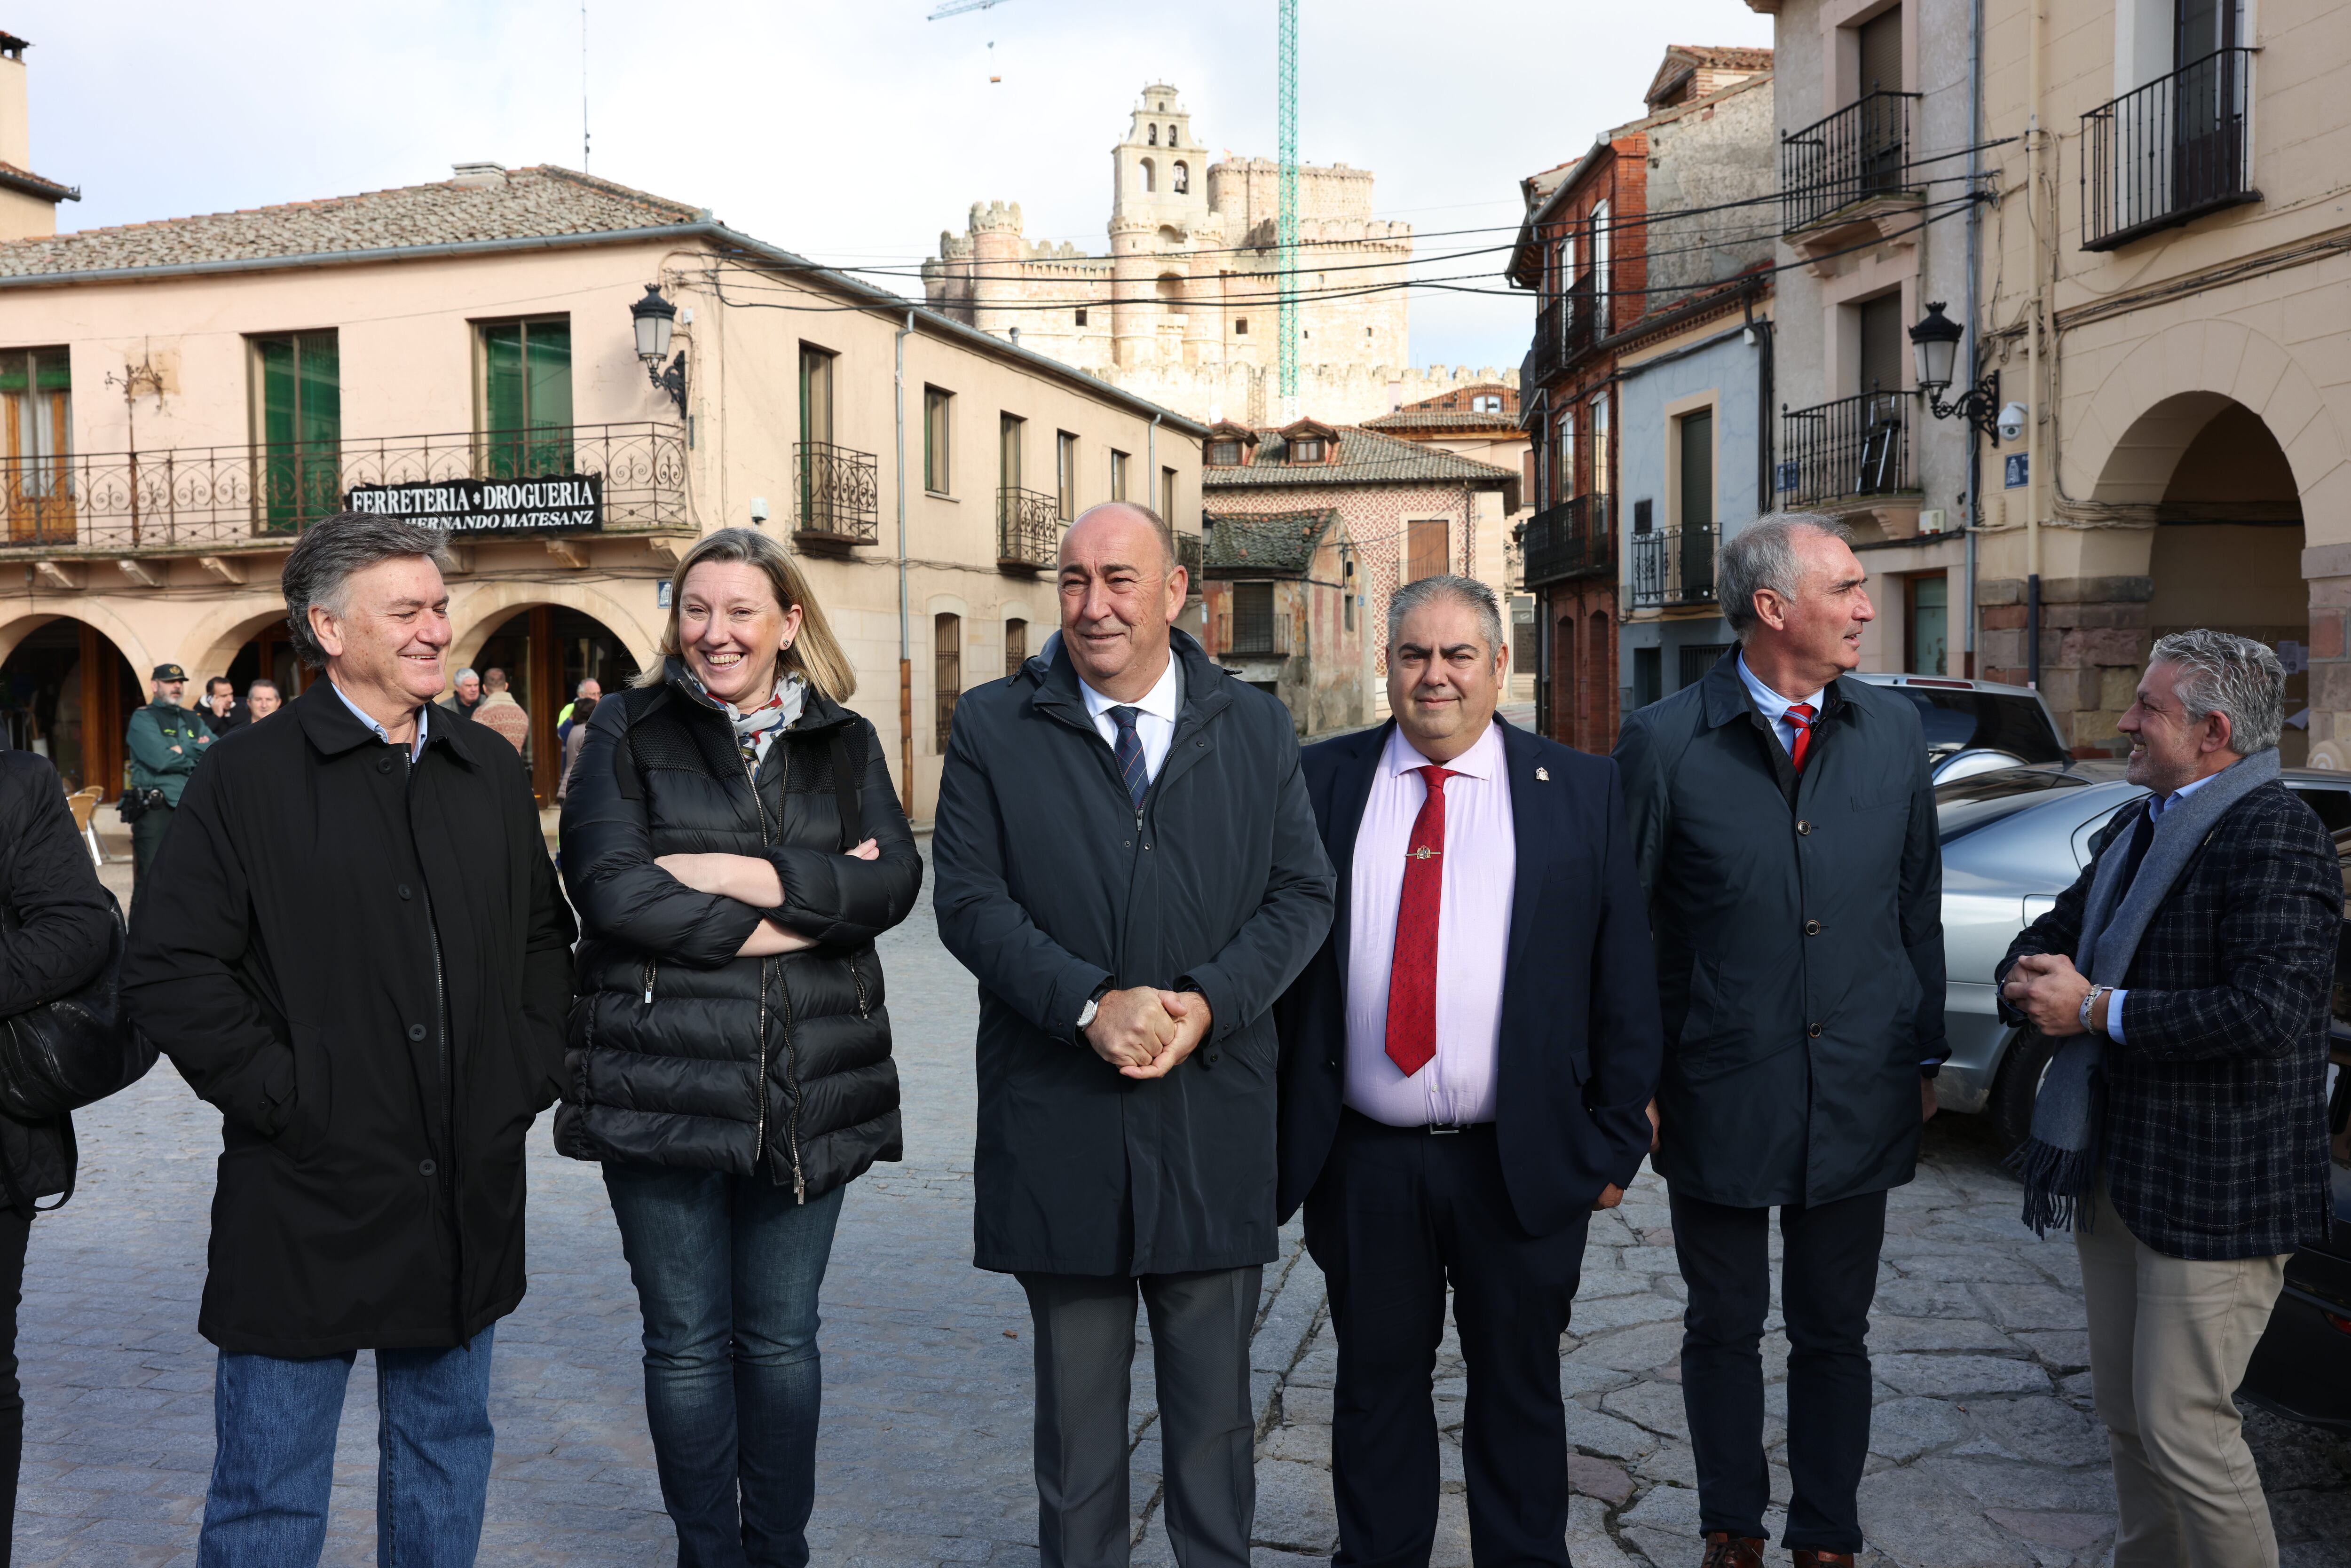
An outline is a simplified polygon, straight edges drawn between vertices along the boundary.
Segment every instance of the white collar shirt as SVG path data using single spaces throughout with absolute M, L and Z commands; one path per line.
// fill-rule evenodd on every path
M 1816 722 L 1823 706 L 1825 687 L 1822 688 L 1806 696 L 1792 698 L 1781 695 L 1754 674 L 1745 662 L 1742 651 L 1736 662 L 1737 673 L 1757 707 L 1783 747 L 1792 755 L 1797 725 L 1787 717 L 1787 709 L 1800 703 L 1811 706 Z
M 387 729 L 361 708 L 337 685 L 329 681 L 336 695 L 355 716 L 388 746 L 392 744 Z M 420 755 L 426 742 L 432 704 L 420 704 L 416 711 L 416 732 L 409 749 L 410 759 L 413 763 Z
M 1081 678 L 1080 685 L 1087 710 L 1100 736 L 1116 751 L 1118 725 L 1109 709 L 1126 705 L 1138 710 L 1135 727 L 1144 752 L 1147 778 L 1155 780 L 1171 746 L 1183 695 L 1179 660 L 1171 652 L 1167 665 L 1152 689 L 1132 704 L 1123 705 L 1092 688 Z

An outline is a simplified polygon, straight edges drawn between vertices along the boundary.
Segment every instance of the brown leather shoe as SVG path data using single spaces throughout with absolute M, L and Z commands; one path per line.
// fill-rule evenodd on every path
M 1855 1555 L 1851 1553 L 1796 1548 L 1793 1552 L 1795 1568 L 1853 1568 Z
M 1704 1536 L 1706 1547 L 1700 1568 L 1763 1568 L 1762 1552 L 1768 1542 L 1763 1539 L 1739 1537 L 1726 1531 L 1710 1531 Z

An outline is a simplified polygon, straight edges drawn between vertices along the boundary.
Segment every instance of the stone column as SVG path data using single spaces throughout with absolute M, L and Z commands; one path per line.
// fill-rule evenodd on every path
M 2149 610 L 2154 580 L 2146 576 L 2044 579 L 2042 585 L 2040 690 L 2057 722 L 2061 737 L 2076 757 L 2118 755 L 2126 747 L 2114 726 L 2131 703 L 2150 647 Z M 1980 579 L 1976 601 L 1982 610 L 1980 678 L 2022 686 L 2028 680 L 2026 584 L 2023 579 Z

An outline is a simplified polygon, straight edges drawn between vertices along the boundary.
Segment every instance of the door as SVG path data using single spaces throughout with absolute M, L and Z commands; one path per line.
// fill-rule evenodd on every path
M 341 498 L 340 463 L 340 365 L 338 334 L 329 329 L 265 336 L 252 340 L 259 396 L 256 488 L 264 532 L 291 532 L 340 508 Z
M 1907 579 L 1909 601 L 1907 619 L 1908 645 L 1906 669 L 1914 674 L 1938 675 L 1947 674 L 1949 622 L 1949 577 L 1943 574 Z
M 2237 0 L 2175 0 L 2175 22 L 2172 186 L 2170 207 L 2175 212 L 2196 207 L 2234 192 L 2239 185 L 2243 121 L 2239 57 L 2234 52 L 2238 37 Z
M 1903 99 L 1896 96 L 1904 90 L 1902 37 L 1903 8 L 1897 4 L 1857 28 L 1858 61 L 1857 97 L 1861 104 L 1856 145 L 1860 189 L 1865 193 L 1889 192 L 1902 188 L 1904 172 Z
M 946 752 L 951 736 L 952 719 L 962 688 L 961 667 L 961 620 L 957 614 L 941 613 L 935 615 L 934 674 L 935 698 L 935 744 L 939 754 Z
M 799 394 L 800 460 L 796 465 L 799 477 L 798 520 L 820 533 L 836 532 L 835 488 L 830 458 L 833 434 L 833 378 L 835 355 L 804 344 L 799 350 Z
M 562 474 L 572 470 L 570 442 L 572 420 L 571 344 L 568 316 L 489 323 L 482 326 L 484 478 L 514 479 Z
M 73 542 L 76 537 L 70 467 L 71 407 L 69 355 L 65 348 L 7 351 L 0 356 L 0 422 L 5 422 L 5 470 L 0 470 L 0 483 L 5 489 L 8 537 L 12 542 Z
M 1685 415 L 1679 422 L 1678 486 L 1679 532 L 1676 547 L 1678 576 L 1675 599 L 1681 603 L 1711 596 L 1713 589 L 1714 536 L 1714 418 L 1711 409 Z

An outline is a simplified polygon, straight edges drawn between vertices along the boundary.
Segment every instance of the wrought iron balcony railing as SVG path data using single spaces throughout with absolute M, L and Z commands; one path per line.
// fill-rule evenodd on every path
M 1871 197 L 1892 195 L 1907 192 L 1907 133 L 1910 107 L 1920 94 L 1874 90 L 1806 129 L 1783 135 L 1782 152 L 1782 191 L 1783 232 L 1792 234 L 1813 226 L 1844 207 Z
M 1715 572 L 1719 527 L 1712 524 L 1687 524 L 1647 533 L 1635 533 L 1628 538 L 1633 601 L 1636 607 L 1654 608 L 1712 602 L 1715 597 Z
M 287 444 L 0 458 L 0 494 L 7 519 L 0 548 L 92 553 L 229 548 L 289 542 L 308 525 L 340 509 L 353 486 L 595 475 L 601 479 L 602 523 L 607 530 L 688 528 L 684 430 L 675 424 L 640 423 Z
M 851 547 L 875 544 L 878 538 L 878 486 L 875 455 L 827 443 L 796 443 L 794 449 L 796 518 L 795 538 L 804 544 Z
M 1522 385 L 1541 386 L 1590 350 L 1595 339 L 1596 308 L 1593 274 L 1587 270 L 1564 292 L 1554 297 L 1539 311 L 1533 344 L 1522 372 Z
M 1524 584 L 1530 588 L 1587 573 L 1613 570 L 1616 559 L 1609 496 L 1588 493 L 1537 512 L 1523 527 Z
M 998 490 L 998 560 L 1001 570 L 1033 571 L 1051 568 L 1056 562 L 1063 525 L 1059 517 L 1059 503 L 1053 495 L 1008 486 Z
M 1845 497 L 1896 493 L 1916 488 L 1909 464 L 1909 419 L 1916 394 L 1900 392 L 1873 392 L 1798 411 L 1783 411 L 1778 486 L 1782 507 L 1799 507 Z
M 2083 118 L 2084 249 L 2102 252 L 2219 209 L 2262 199 L 2251 180 L 2250 83 L 2254 50 L 2221 49 L 2086 113 Z

